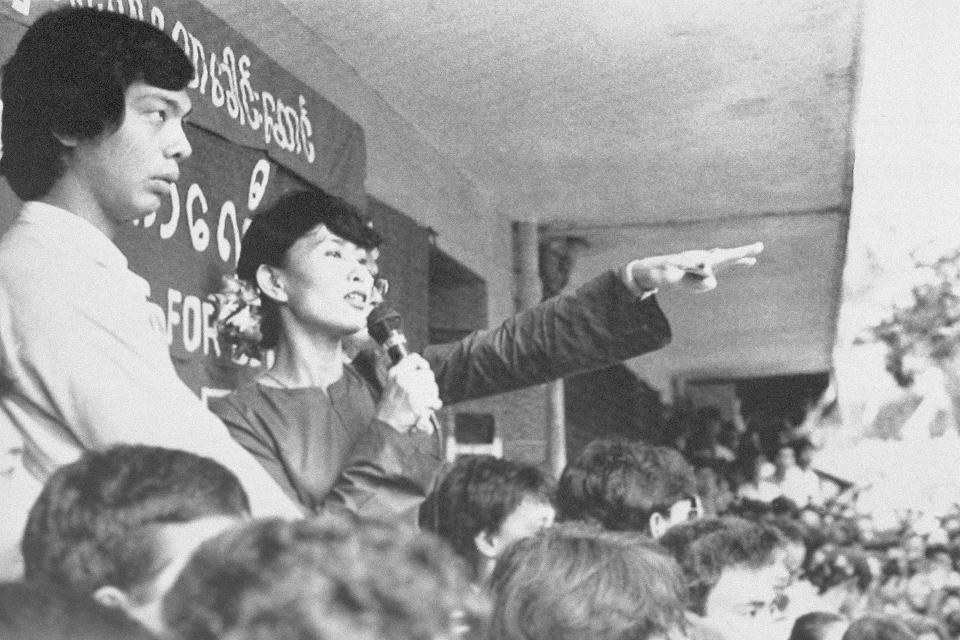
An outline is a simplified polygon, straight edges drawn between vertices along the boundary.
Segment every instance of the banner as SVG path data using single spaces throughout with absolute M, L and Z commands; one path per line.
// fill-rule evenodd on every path
M 185 128 L 193 148 L 193 156 L 181 165 L 181 179 L 158 211 L 121 232 L 116 240 L 134 270 L 151 284 L 151 300 L 164 311 L 172 357 L 182 378 L 198 393 L 203 387 L 231 388 L 252 371 L 233 365 L 220 350 L 213 324 L 214 308 L 207 296 L 218 289 L 222 275 L 235 271 L 241 237 L 250 217 L 292 188 L 311 184 L 366 209 L 364 190 L 365 152 L 362 129 L 347 116 L 271 60 L 194 0 L 115 0 L 56 2 L 49 0 L 2 0 L 0 7 L 0 60 L 8 60 L 28 25 L 41 13 L 62 5 L 89 6 L 125 14 L 155 24 L 178 42 L 194 63 L 197 74 L 188 91 L 195 108 Z M 7 228 L 21 205 L 0 179 L 0 229 Z
M 190 120 L 194 125 L 221 136 L 236 144 L 265 151 L 270 158 L 308 182 L 364 207 L 365 147 L 361 128 L 346 115 L 270 59 L 195 0 L 3 0 L 0 13 L 0 58 L 7 60 L 26 28 L 38 15 L 59 6 L 91 7 L 128 15 L 153 24 L 172 37 L 192 60 L 196 73 L 188 88 L 194 107 Z

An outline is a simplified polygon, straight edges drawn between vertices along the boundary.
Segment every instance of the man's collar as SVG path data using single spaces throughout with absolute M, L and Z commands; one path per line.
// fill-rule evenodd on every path
M 111 239 L 96 227 L 78 215 L 59 207 L 39 201 L 29 201 L 24 204 L 20 213 L 20 221 L 36 228 L 50 232 L 50 236 L 64 243 L 64 247 L 83 254 L 106 267 L 113 269 L 128 269 L 127 259 Z

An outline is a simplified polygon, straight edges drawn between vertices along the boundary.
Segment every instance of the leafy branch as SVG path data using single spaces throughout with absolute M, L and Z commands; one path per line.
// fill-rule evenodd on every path
M 894 308 L 887 317 L 867 331 L 871 339 L 884 343 L 887 347 L 886 368 L 901 385 L 906 386 L 912 383 L 912 373 L 904 365 L 904 358 L 909 354 L 926 355 L 935 360 L 944 360 L 953 357 L 960 345 L 960 248 L 951 254 L 941 257 L 931 263 L 916 262 L 916 266 L 926 274 L 926 280 L 912 288 L 912 305 Z

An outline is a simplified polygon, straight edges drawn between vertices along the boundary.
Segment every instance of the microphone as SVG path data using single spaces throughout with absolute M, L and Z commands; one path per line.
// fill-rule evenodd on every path
M 396 364 L 409 353 L 405 336 L 402 331 L 402 318 L 396 311 L 381 304 L 372 310 L 367 319 L 368 334 L 380 345 L 385 348 L 392 364 Z
M 411 352 L 407 349 L 407 341 L 402 329 L 402 319 L 399 313 L 389 307 L 378 305 L 369 314 L 367 320 L 367 327 L 369 335 L 381 346 L 386 350 L 392 364 L 396 364 Z M 441 431 L 436 414 L 432 410 L 419 417 L 416 428 L 428 432 L 432 429 L 439 438 Z

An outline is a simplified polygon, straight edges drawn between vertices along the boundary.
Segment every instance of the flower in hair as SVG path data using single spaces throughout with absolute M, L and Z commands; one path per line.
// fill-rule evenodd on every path
M 254 284 L 235 275 L 223 275 L 220 292 L 209 295 L 216 307 L 216 326 L 221 344 L 226 347 L 233 362 L 245 364 L 252 360 L 254 365 L 263 362 L 261 319 L 261 302 L 258 288 Z

